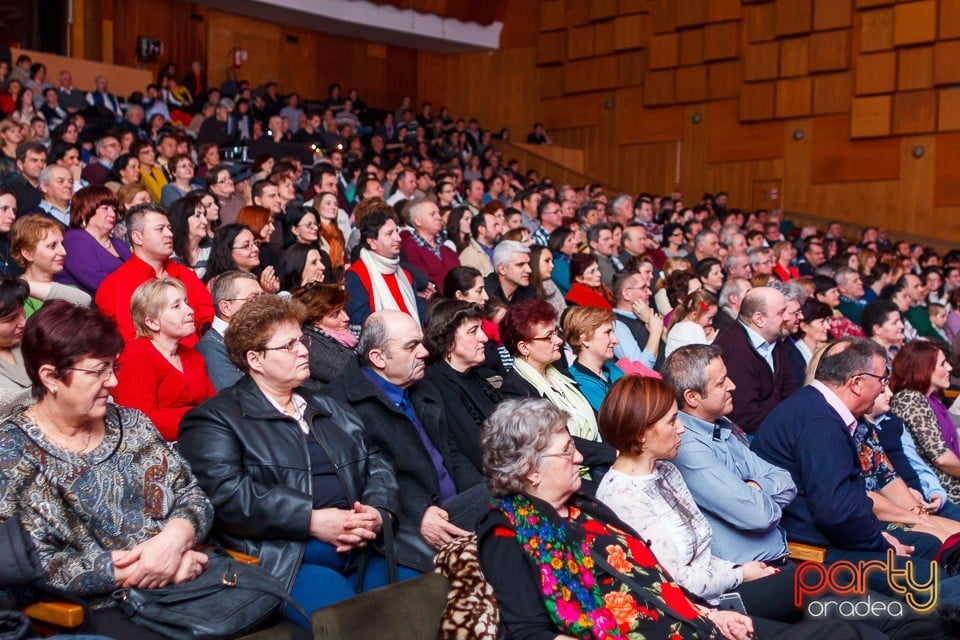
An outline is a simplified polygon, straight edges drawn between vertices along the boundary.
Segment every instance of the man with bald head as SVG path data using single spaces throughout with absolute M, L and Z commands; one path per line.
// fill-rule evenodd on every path
M 424 376 L 427 353 L 419 324 L 408 314 L 393 309 L 373 312 L 364 322 L 355 358 L 348 363 L 340 377 L 325 388 L 326 393 L 351 405 L 361 419 L 371 446 L 379 449 L 384 458 L 394 469 L 400 491 L 400 510 L 396 535 L 397 561 L 400 566 L 422 572 L 432 571 L 434 553 L 445 543 L 472 530 L 486 509 L 489 500 L 480 473 L 456 447 L 450 435 L 439 392 Z
M 730 378 L 737 387 L 734 393 L 734 408 L 729 417 L 749 434 L 754 434 L 765 416 L 782 400 L 797 390 L 797 384 L 792 375 L 786 351 L 779 339 L 786 311 L 786 302 L 782 293 L 770 287 L 759 287 L 744 293 L 737 320 L 720 331 L 714 343 L 722 349 L 724 362 Z

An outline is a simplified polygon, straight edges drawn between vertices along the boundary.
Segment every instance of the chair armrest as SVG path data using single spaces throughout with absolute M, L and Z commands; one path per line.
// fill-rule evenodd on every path
M 82 606 L 74 603 L 57 601 L 37 602 L 22 609 L 22 613 L 32 619 L 62 628 L 74 628 L 80 626 L 84 620 L 84 610 Z
M 824 563 L 826 555 L 826 548 L 818 546 L 796 542 L 788 542 L 789 558 L 797 562 L 804 561 L 810 561 Z

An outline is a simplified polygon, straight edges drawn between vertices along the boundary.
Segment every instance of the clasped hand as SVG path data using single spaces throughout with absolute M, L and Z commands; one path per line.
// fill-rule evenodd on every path
M 193 526 L 185 520 L 179 519 L 170 522 L 160 533 L 128 550 L 112 552 L 116 585 L 121 587 L 150 588 L 157 588 L 189 581 L 200 575 L 208 562 L 206 554 L 193 550 L 195 532 Z
M 371 541 L 375 540 L 383 524 L 381 514 L 373 507 L 355 501 L 352 510 L 332 508 L 317 509 L 312 512 L 310 527 L 311 536 L 334 546 L 337 553 L 345 553 L 357 548 L 361 548 L 365 546 Z

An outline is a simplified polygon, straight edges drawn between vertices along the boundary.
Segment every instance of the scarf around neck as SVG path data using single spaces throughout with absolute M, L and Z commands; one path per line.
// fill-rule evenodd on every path
M 552 365 L 548 365 L 546 370 L 547 378 L 545 379 L 530 365 L 518 357 L 514 362 L 514 366 L 520 376 L 536 388 L 539 393 L 553 404 L 569 414 L 567 426 L 571 435 L 592 441 L 600 441 L 599 431 L 594 412 L 591 406 L 572 380 L 563 374 Z
M 405 311 L 410 314 L 419 326 L 421 323 L 417 310 L 416 297 L 411 284 L 401 268 L 399 258 L 386 258 L 365 248 L 360 250 L 360 260 L 366 267 L 371 281 L 374 312 L 386 309 Z M 402 308 L 390 290 L 384 276 L 393 275 L 400 291 L 404 308 Z

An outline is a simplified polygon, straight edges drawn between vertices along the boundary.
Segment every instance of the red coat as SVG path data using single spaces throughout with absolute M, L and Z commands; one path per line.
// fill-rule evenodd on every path
M 102 313 L 116 322 L 119 331 L 125 342 L 129 342 L 135 338 L 135 332 L 130 311 L 130 300 L 137 287 L 146 282 L 157 279 L 153 268 L 135 255 L 105 278 L 98 288 L 95 299 L 96 305 Z M 188 346 L 193 346 L 199 341 L 201 328 L 213 321 L 214 309 L 211 294 L 192 270 L 181 264 L 168 259 L 165 265 L 166 274 L 181 281 L 187 289 L 187 300 L 194 312 L 198 335 L 181 341 Z
M 596 307 L 612 311 L 612 305 L 601 293 L 579 282 L 574 282 L 565 298 L 565 300 L 570 304 L 578 306 L 592 307 Z
M 111 393 L 118 404 L 141 410 L 146 414 L 165 440 L 176 441 L 181 419 L 186 412 L 214 395 L 215 391 L 207 375 L 204 358 L 192 348 L 181 345 L 179 351 L 183 372 L 177 370 L 156 348 L 148 338 L 140 337 L 127 343 L 118 360 L 121 366 L 118 376 L 118 384 Z
M 419 245 L 412 234 L 406 234 L 402 241 L 401 248 L 401 261 L 405 264 L 419 270 L 426 276 L 428 280 L 434 283 L 439 291 L 443 290 L 445 276 L 452 269 L 461 265 L 460 260 L 456 253 L 440 243 L 440 259 L 428 249 Z

